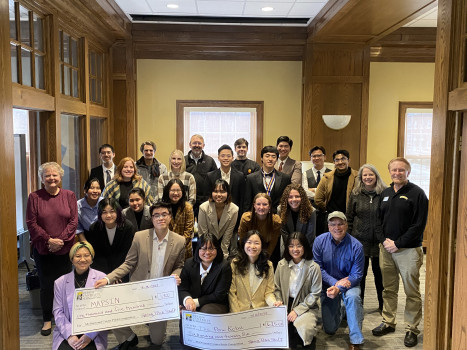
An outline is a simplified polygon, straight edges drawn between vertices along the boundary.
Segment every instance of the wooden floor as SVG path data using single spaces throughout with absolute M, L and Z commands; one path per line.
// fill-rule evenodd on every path
M 381 323 L 381 317 L 377 311 L 377 302 L 375 289 L 370 265 L 368 273 L 367 288 L 364 307 L 365 313 L 365 318 L 363 324 L 363 332 L 365 339 L 365 344 L 361 349 L 389 349 L 393 350 L 402 349 L 408 349 L 403 345 L 403 340 L 405 335 L 403 319 L 403 315 L 405 304 L 405 295 L 403 291 L 402 282 L 400 283 L 399 300 L 399 306 L 397 316 L 398 325 L 395 332 L 382 337 L 375 337 L 371 334 L 371 330 Z M 18 276 L 19 280 L 20 338 L 21 349 L 51 349 L 52 341 L 52 336 L 44 337 L 40 335 L 40 329 L 42 325 L 41 313 L 40 309 L 31 309 L 31 298 L 26 288 L 25 279 L 26 269 L 21 264 Z M 148 349 L 168 349 L 179 350 L 187 348 L 179 344 L 178 329 L 178 321 L 169 321 L 167 341 L 162 347 L 149 346 L 148 331 L 146 326 L 139 326 L 134 329 L 139 338 L 139 348 Z M 349 341 L 348 334 L 348 329 L 341 327 L 335 335 L 331 336 L 327 335 L 321 330 L 318 332 L 316 349 L 347 349 Z M 421 269 L 421 283 L 422 299 L 424 303 L 425 276 L 425 262 Z M 419 337 L 419 344 L 412 349 L 423 349 L 423 318 L 420 327 L 421 333 Z M 115 338 L 111 332 L 109 334 L 109 349 L 117 345 Z

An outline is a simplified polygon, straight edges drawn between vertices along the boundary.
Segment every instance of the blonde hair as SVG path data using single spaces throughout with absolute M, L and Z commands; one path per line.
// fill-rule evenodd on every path
M 64 171 L 63 169 L 58 163 L 54 162 L 46 162 L 39 166 L 38 173 L 38 175 L 42 183 L 43 177 L 43 175 L 46 170 L 50 168 L 54 168 L 59 174 L 61 178 L 64 176 Z
M 172 151 L 169 157 L 169 171 L 173 171 L 172 169 L 171 160 L 173 155 L 178 155 L 181 157 L 182 161 L 181 167 L 180 169 L 180 173 L 182 173 L 186 171 L 186 164 L 184 155 L 182 151 L 177 149 L 176 149 Z
M 72 261 L 77 251 L 82 248 L 87 248 L 90 253 L 92 258 L 94 259 L 95 254 L 94 250 L 92 246 L 89 242 L 85 241 L 83 242 L 78 242 L 73 245 L 70 250 L 69 255 L 70 260 Z
M 390 170 L 390 165 L 394 162 L 398 161 L 402 162 L 407 165 L 407 169 L 410 173 L 411 169 L 411 166 L 409 162 L 406 158 L 402 157 L 396 157 L 389 161 L 388 166 L 388 170 Z
M 117 167 L 117 169 L 115 173 L 114 178 L 117 182 L 124 182 L 123 177 L 121 173 L 126 162 L 130 161 L 133 165 L 134 171 L 134 173 L 131 179 L 132 181 L 135 180 L 140 181 L 142 178 L 142 176 L 138 174 L 138 169 L 137 169 L 135 161 L 130 157 L 124 157 L 119 163 Z

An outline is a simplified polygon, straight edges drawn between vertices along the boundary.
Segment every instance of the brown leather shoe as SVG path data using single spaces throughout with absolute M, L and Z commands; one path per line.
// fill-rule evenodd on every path
M 360 348 L 360 344 L 349 344 L 349 350 L 359 350 Z

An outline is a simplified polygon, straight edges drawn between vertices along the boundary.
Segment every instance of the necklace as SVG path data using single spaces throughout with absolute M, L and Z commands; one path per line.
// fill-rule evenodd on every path
M 86 283 L 87 279 L 83 280 L 85 281 L 79 282 L 76 278 L 75 276 L 74 280 L 75 282 L 75 286 L 77 286 L 77 288 L 84 288 Z

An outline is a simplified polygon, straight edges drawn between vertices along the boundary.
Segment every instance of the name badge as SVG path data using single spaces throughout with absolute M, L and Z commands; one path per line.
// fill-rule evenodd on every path
M 387 196 L 383 198 L 383 201 L 388 201 L 389 197 L 390 196 Z

